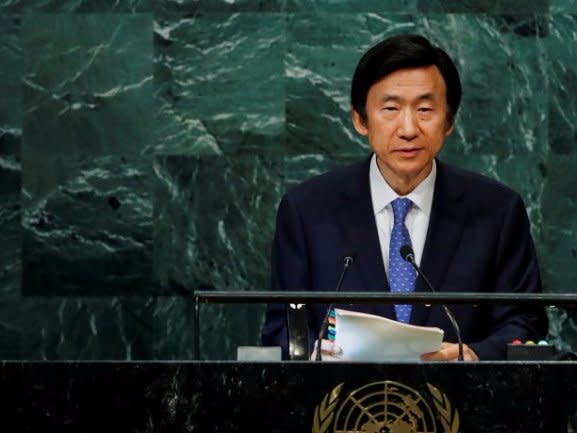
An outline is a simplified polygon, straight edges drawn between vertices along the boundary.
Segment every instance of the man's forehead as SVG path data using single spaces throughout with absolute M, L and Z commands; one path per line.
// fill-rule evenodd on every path
M 424 67 L 401 69 L 394 71 L 375 83 L 370 90 L 377 89 L 381 99 L 404 98 L 410 94 L 411 99 L 435 99 L 435 95 L 440 93 L 444 94 L 446 90 L 446 86 L 443 78 L 437 67 L 433 65 Z
M 400 101 L 406 99 L 406 98 L 398 94 L 392 93 L 384 93 L 381 97 L 382 101 L 385 102 L 391 101 L 395 102 L 396 101 Z M 432 101 L 436 99 L 435 95 L 431 92 L 426 92 L 421 94 L 417 94 L 412 97 L 412 99 L 427 101 Z

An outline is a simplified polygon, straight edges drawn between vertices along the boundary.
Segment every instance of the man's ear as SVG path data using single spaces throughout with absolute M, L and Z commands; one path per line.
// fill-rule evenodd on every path
M 452 133 L 454 129 L 454 121 L 446 128 L 444 133 L 445 137 L 447 137 L 452 134 Z
M 368 134 L 368 128 L 367 130 L 366 122 L 358 112 L 353 108 L 351 111 L 352 117 L 352 121 L 355 129 L 360 135 L 367 136 Z

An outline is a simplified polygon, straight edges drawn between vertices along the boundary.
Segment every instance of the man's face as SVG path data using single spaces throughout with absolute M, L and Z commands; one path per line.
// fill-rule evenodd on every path
M 369 143 L 376 155 L 378 166 L 383 176 L 392 188 L 401 194 L 406 194 L 416 187 L 430 172 L 433 160 L 442 148 L 444 140 L 454 129 L 448 124 L 447 117 L 446 84 L 436 65 L 416 68 L 398 70 L 388 75 L 376 83 L 369 89 L 366 102 L 366 117 L 364 121 L 357 112 L 353 110 L 353 122 L 356 130 L 362 135 L 367 136 Z

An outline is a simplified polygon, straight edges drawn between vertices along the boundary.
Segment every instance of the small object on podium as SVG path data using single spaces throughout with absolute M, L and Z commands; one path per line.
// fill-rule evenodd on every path
M 328 320 L 327 339 L 333 342 L 336 340 L 336 313 L 334 307 L 330 312 Z
M 529 340 L 524 343 L 517 339 L 507 345 L 507 360 L 512 361 L 541 361 L 552 360 L 554 353 L 554 346 L 543 340 L 539 341 L 536 345 L 535 341 Z
M 252 346 L 239 346 L 237 349 L 237 361 L 254 362 L 260 362 L 281 361 L 281 347 L 279 346 L 266 347 Z
M 308 351 L 309 347 L 308 334 L 308 322 L 307 309 L 305 304 L 294 304 L 292 303 L 287 306 L 286 312 L 287 316 L 289 351 L 289 360 L 308 360 L 309 356 Z

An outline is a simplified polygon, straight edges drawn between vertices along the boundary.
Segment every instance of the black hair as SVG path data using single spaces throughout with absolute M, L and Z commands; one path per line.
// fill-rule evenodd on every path
M 430 41 L 420 35 L 410 34 L 403 34 L 386 39 L 369 49 L 362 57 L 358 63 L 352 79 L 351 92 L 351 104 L 355 111 L 366 121 L 366 101 L 369 90 L 374 84 L 391 73 L 401 69 L 424 67 L 434 65 L 438 68 L 446 84 L 447 110 L 447 116 L 448 126 L 453 124 L 460 103 L 462 90 L 458 70 L 448 54 L 440 48 L 432 45 Z

